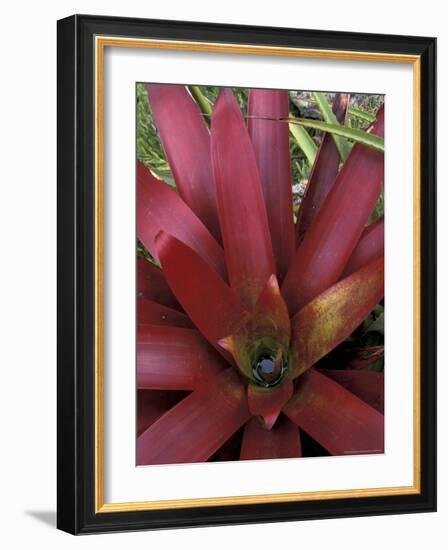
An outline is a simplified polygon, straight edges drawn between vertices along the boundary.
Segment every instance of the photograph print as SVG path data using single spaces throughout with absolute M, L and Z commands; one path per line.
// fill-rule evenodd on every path
M 371 93 L 233 88 L 177 84 L 140 83 L 136 84 L 136 324 L 136 462 L 138 466 L 248 460 L 295 459 L 384 453 L 384 96 Z

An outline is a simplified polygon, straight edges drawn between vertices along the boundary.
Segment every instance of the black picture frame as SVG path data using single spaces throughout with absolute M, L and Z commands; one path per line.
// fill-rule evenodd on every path
M 72 534 L 217 525 L 241 524 L 436 511 L 436 167 L 436 42 L 435 38 L 215 24 L 78 15 L 58 21 L 58 309 L 58 420 L 57 527 Z M 94 287 L 95 175 L 94 140 L 94 40 L 97 35 L 240 44 L 412 55 L 419 56 L 421 72 L 420 106 L 421 150 L 420 177 L 421 215 L 421 315 L 420 320 L 421 348 L 421 440 L 420 444 L 421 474 L 419 494 L 395 495 L 241 505 L 95 513 L 95 507 L 94 360 Z

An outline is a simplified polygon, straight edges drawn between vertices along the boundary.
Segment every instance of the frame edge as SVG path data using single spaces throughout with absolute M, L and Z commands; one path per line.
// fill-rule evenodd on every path
M 77 408 L 77 342 L 76 321 L 77 299 L 76 254 L 77 244 L 76 233 L 78 225 L 77 218 L 76 186 L 77 170 L 77 111 L 78 57 L 77 52 L 78 42 L 77 38 L 78 16 L 75 15 L 58 21 L 57 26 L 57 170 L 57 311 L 57 484 L 57 528 L 72 534 L 79 532 L 78 495 Z

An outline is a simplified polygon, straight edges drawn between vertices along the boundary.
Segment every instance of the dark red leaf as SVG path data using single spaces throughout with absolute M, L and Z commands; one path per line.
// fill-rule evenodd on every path
M 146 84 L 152 112 L 179 194 L 215 237 L 219 240 L 220 234 L 216 204 L 216 196 L 210 157 L 210 135 L 199 109 L 196 103 L 188 92 L 185 86 L 160 84 Z
M 224 277 L 226 273 L 224 255 L 221 248 L 199 219 L 175 192 L 162 181 L 156 178 L 140 161 L 137 167 L 137 234 L 139 238 L 154 258 L 158 259 L 155 241 L 157 234 L 162 230 L 171 234 L 192 248 L 219 273 Z
M 143 324 L 162 325 L 181 327 L 188 328 L 192 328 L 193 325 L 189 318 L 183 313 L 153 301 L 142 298 L 138 298 L 137 305 L 137 321 L 139 325 Z
M 382 372 L 354 370 L 338 370 L 328 369 L 321 372 L 344 387 L 381 413 L 384 414 L 384 376 Z
M 358 143 L 353 148 L 337 177 L 336 181 L 326 197 L 313 222 L 304 236 L 283 284 L 282 293 L 288 305 L 289 310 L 292 315 L 339 279 L 363 231 L 369 217 L 375 206 L 381 191 L 384 171 L 384 154 Z M 383 135 L 384 120 L 382 109 L 378 114 L 373 133 Z
M 283 122 L 268 119 L 286 119 L 289 115 L 289 96 L 287 90 L 271 90 L 253 89 L 249 91 L 248 108 L 248 128 L 254 151 L 260 175 L 277 269 L 277 275 L 280 281 L 285 276 L 295 252 L 295 242 L 292 198 L 291 167 L 289 149 L 289 132 L 288 125 Z
M 265 205 L 253 148 L 240 110 L 230 89 L 223 89 L 215 104 L 212 117 L 211 146 L 213 167 L 215 179 L 220 222 L 230 283 L 246 306 L 252 308 L 270 275 L 276 272 Z
M 147 464 L 166 464 L 204 462 L 209 458 L 249 419 L 250 414 L 248 410 L 245 389 L 234 369 L 230 368 L 219 375 L 213 380 L 203 385 L 165 414 L 144 432 L 140 436 L 137 441 L 137 461 L 138 465 Z
M 297 241 L 299 244 L 302 240 L 304 235 L 315 218 L 324 200 L 335 181 L 339 168 L 340 156 L 332 136 L 327 132 L 323 138 L 316 157 L 308 182 L 305 194 L 299 208 L 297 224 L 296 223 Z M 343 125 L 345 118 L 349 100 L 349 94 L 336 94 L 333 106 L 333 110 L 339 122 Z
M 156 248 L 168 283 L 186 312 L 205 337 L 214 345 L 222 338 L 237 332 L 247 315 L 245 309 L 234 292 L 208 264 L 193 250 L 174 237 L 165 233 L 161 233 L 158 238 Z
M 252 383 L 248 384 L 248 400 L 250 412 L 255 416 L 261 416 L 267 429 L 270 430 L 274 425 L 284 405 L 291 397 L 293 393 L 293 382 L 289 379 L 285 379 L 279 384 L 275 386 L 267 388 L 256 385 Z
M 245 428 L 240 428 L 232 437 L 227 440 L 224 444 L 209 460 L 212 461 L 235 461 L 239 460 L 243 430 Z
M 169 287 L 162 272 L 162 270 L 144 258 L 140 256 L 137 259 L 137 296 L 151 300 L 175 309 L 180 309 L 180 305 Z
M 384 295 L 384 259 L 381 257 L 337 283 L 309 303 L 296 314 L 292 320 L 292 345 L 293 367 L 290 374 L 297 376 L 313 365 L 349 336 L 374 308 Z
M 196 330 L 164 326 L 140 325 L 138 329 L 137 350 L 137 385 L 139 389 L 193 390 L 205 381 L 209 380 L 215 376 L 228 365 L 222 358 L 203 338 Z
M 176 404 L 187 395 L 187 392 L 177 391 L 153 390 L 138 390 L 137 395 L 137 436 L 138 436 L 163 414 Z
M 302 456 L 301 451 L 301 445 L 299 431 L 296 425 L 291 422 L 287 417 L 281 416 L 275 425 L 271 430 L 267 430 L 257 418 L 253 418 L 245 425 L 240 457 L 243 460 L 269 459 L 282 458 L 294 458 Z
M 312 368 L 300 378 L 294 395 L 282 411 L 294 422 L 333 455 L 350 454 L 367 454 L 384 452 L 384 416 L 337 383 Z
M 380 218 L 368 226 L 366 228 L 362 234 L 360 239 L 345 267 L 342 277 L 345 277 L 357 270 L 368 263 L 384 254 L 384 218 L 380 216 Z

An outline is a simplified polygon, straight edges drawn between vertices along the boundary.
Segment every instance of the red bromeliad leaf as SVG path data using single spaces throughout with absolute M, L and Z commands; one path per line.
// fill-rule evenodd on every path
M 179 309 L 180 305 L 169 287 L 166 281 L 161 269 L 142 257 L 137 257 L 137 296 L 139 297 L 148 299 L 175 309 Z
M 137 385 L 139 389 L 193 390 L 206 381 L 214 377 L 228 365 L 221 357 L 203 338 L 196 330 L 173 327 L 149 325 L 140 325 L 138 329 L 137 350 Z
M 302 373 L 347 338 L 375 307 L 382 298 L 384 293 L 384 259 L 381 257 L 331 287 L 300 310 L 292 320 L 292 346 L 293 368 L 290 374 L 295 377 Z
M 291 397 L 293 393 L 293 384 L 290 379 L 286 379 L 277 385 L 272 387 L 266 388 L 252 384 L 248 384 L 248 402 L 250 412 L 255 416 L 262 416 L 266 429 L 270 430 L 274 425 L 284 405 Z
M 309 228 L 334 182 L 338 173 L 339 168 L 340 156 L 332 136 L 327 132 L 323 138 L 312 169 L 304 197 L 299 208 L 298 218 L 296 226 L 297 238 L 299 244 L 302 240 L 304 235 Z M 342 125 L 345 119 L 349 100 L 349 94 L 336 94 L 333 106 L 333 111 L 339 121 Z
M 302 457 L 300 437 L 298 427 L 284 416 L 282 416 L 271 430 L 266 430 L 257 418 L 252 418 L 245 426 L 242 444 L 241 448 L 240 459 L 245 460 L 287 458 Z
M 312 368 L 298 380 L 298 386 L 293 397 L 284 407 L 283 412 L 294 422 L 333 455 L 379 453 L 384 452 L 384 416 L 360 399 L 337 383 Z
M 276 271 L 266 211 L 254 151 L 239 107 L 230 89 L 223 89 L 215 104 L 212 117 L 211 146 L 213 167 L 216 186 L 218 209 L 227 267 L 230 283 L 246 306 L 252 308 L 270 275 Z
M 248 347 L 248 337 L 244 330 L 239 330 L 238 328 L 237 334 L 227 336 L 219 339 L 218 342 L 219 349 L 225 350 L 223 351 L 229 355 L 224 355 L 224 357 L 232 357 L 239 370 L 247 377 L 251 377 L 252 369 Z
M 367 221 L 376 204 L 381 191 L 384 167 L 384 155 L 380 152 L 358 143 L 353 148 L 337 177 L 335 182 L 325 199 L 316 217 L 303 238 L 283 285 L 282 292 L 288 305 L 289 310 L 292 315 L 339 279 L 349 258 L 358 242 Z M 373 133 L 383 136 L 384 124 L 383 110 L 378 113 Z
M 384 254 L 384 218 L 383 216 L 371 224 L 365 229 L 344 270 L 343 277 L 347 276 L 368 263 Z
M 178 195 L 163 182 L 155 177 L 140 161 L 137 167 L 137 233 L 139 238 L 154 257 L 158 259 L 155 241 L 157 234 L 162 230 L 171 234 L 192 248 L 219 273 L 224 276 L 226 271 L 223 251 L 202 223 Z
M 354 394 L 381 413 L 384 414 L 384 376 L 382 372 L 351 370 L 332 370 L 322 370 L 321 372 Z
M 137 395 L 137 436 L 138 436 L 163 414 L 175 405 L 188 394 L 186 392 L 178 391 L 152 390 L 138 390 Z
M 137 464 L 164 464 L 204 462 L 213 455 L 250 417 L 245 390 L 234 369 L 228 369 L 211 381 L 203 385 L 183 400 L 164 415 L 142 434 L 137 441 Z
M 210 134 L 205 124 L 199 108 L 185 87 L 180 85 L 146 84 L 152 112 L 179 194 L 192 210 L 202 221 L 218 241 L 220 234 L 216 204 L 216 196 L 210 157 Z
M 157 239 L 156 248 L 168 283 L 186 312 L 205 337 L 215 346 L 220 339 L 236 332 L 245 320 L 247 313 L 245 309 L 234 292 L 208 264 L 194 251 L 186 245 L 174 237 L 162 232 Z
M 258 166 L 267 213 L 272 242 L 277 268 L 277 275 L 280 281 L 285 276 L 295 252 L 295 244 L 291 176 L 291 167 L 289 149 L 289 132 L 288 125 L 279 121 L 265 119 L 287 119 L 289 115 L 289 95 L 287 91 L 254 89 L 249 91 L 248 106 L 248 128 Z
M 188 328 L 192 328 L 193 326 L 189 318 L 183 313 L 152 301 L 144 298 L 138 298 L 137 307 L 137 321 L 139 325 L 143 324 L 162 325 L 174 326 Z
M 258 299 L 252 314 L 251 321 L 250 338 L 253 339 L 259 337 L 271 337 L 286 348 L 288 348 L 289 344 L 291 327 L 287 307 L 281 295 L 276 276 L 272 274 L 267 282 Z

